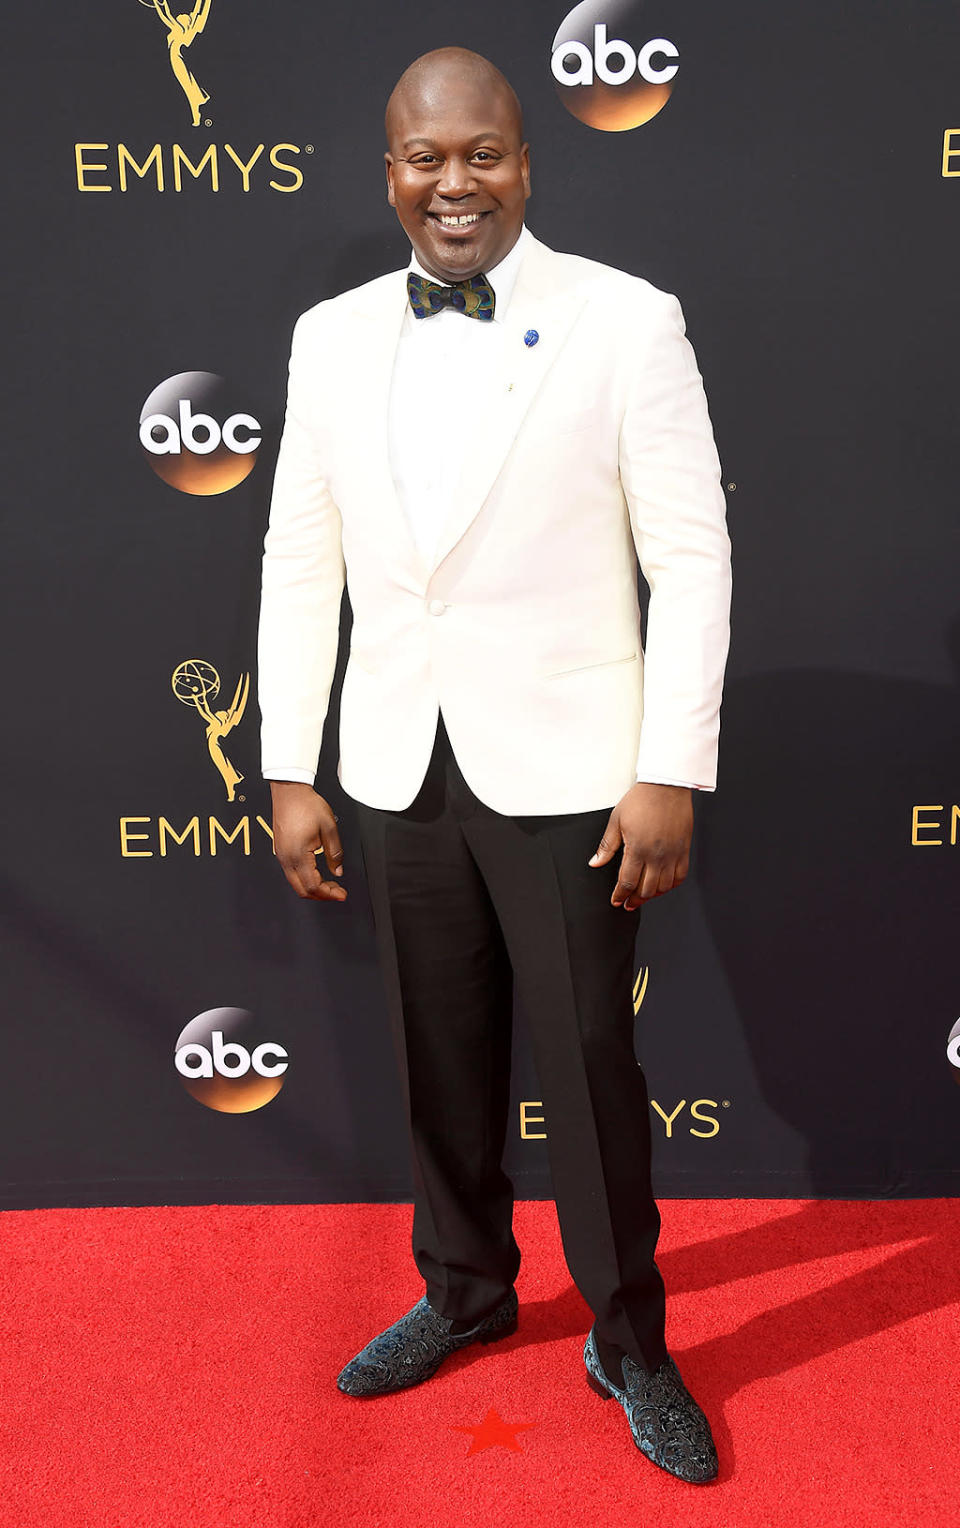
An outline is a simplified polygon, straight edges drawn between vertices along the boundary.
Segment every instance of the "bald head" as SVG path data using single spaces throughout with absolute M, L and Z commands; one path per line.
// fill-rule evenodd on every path
M 404 71 L 393 90 L 387 103 L 385 124 L 388 146 L 393 150 L 400 125 L 411 117 L 431 116 L 457 102 L 468 104 L 487 103 L 511 122 L 518 145 L 523 139 L 522 111 L 518 97 L 507 79 L 497 67 L 480 54 L 461 47 L 443 47 L 420 56 Z

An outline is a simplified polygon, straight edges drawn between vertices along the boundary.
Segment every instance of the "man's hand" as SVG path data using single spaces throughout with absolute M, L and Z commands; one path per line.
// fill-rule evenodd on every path
M 689 787 L 638 783 L 629 789 L 613 809 L 596 852 L 589 862 L 592 867 L 607 864 L 622 842 L 624 849 L 617 883 L 611 898 L 612 904 L 633 911 L 643 902 L 663 894 L 680 885 L 687 876 L 693 825 L 692 793 Z
M 347 897 L 346 889 L 335 881 L 322 879 L 315 852 L 321 850 L 328 866 L 335 876 L 341 876 L 343 853 L 336 824 L 336 817 L 327 801 L 310 786 L 296 782 L 272 781 L 274 850 L 289 883 L 301 898 L 342 901 Z

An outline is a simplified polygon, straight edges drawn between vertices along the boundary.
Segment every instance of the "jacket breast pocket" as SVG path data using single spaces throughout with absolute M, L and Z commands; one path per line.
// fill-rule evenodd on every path
M 590 660 L 584 663 L 545 671 L 540 675 L 544 678 L 558 678 L 581 673 L 596 669 L 610 667 L 617 664 L 622 664 L 637 660 L 639 650 L 635 647 L 630 651 L 611 658 L 596 660 Z
M 543 410 L 529 416 L 524 426 L 524 433 L 540 439 L 555 439 L 593 431 L 599 433 L 603 428 L 603 417 L 594 406 L 590 408 L 561 412 Z
M 600 418 L 596 410 L 590 410 L 564 416 L 556 421 L 554 429 L 556 434 L 571 434 L 600 427 Z

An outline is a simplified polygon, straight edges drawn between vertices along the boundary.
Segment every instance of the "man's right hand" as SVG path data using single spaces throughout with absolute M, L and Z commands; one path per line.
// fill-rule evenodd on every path
M 298 782 L 272 781 L 274 851 L 289 883 L 301 898 L 309 899 L 343 901 L 347 896 L 346 889 L 336 881 L 323 879 L 319 871 L 316 851 L 321 850 L 328 867 L 337 878 L 342 875 L 343 854 L 334 814 L 327 801 L 310 786 Z

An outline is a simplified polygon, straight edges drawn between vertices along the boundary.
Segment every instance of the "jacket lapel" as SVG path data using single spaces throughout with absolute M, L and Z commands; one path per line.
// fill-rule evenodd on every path
M 349 383 L 353 403 L 347 416 L 357 423 L 356 438 L 349 444 L 351 475 L 356 475 L 358 500 L 376 521 L 376 539 L 381 551 L 421 587 L 429 576 L 396 491 L 389 456 L 389 401 L 394 362 L 407 305 L 405 269 L 384 277 L 355 309 L 355 322 L 351 330 Z
M 428 567 L 421 556 L 396 491 L 388 453 L 390 388 L 396 350 L 406 309 L 405 270 L 389 274 L 365 292 L 355 311 L 357 322 L 351 331 L 350 386 L 356 401 L 349 415 L 358 421 L 357 437 L 351 447 L 351 469 L 357 473 L 359 497 L 376 521 L 379 547 L 421 588 L 469 528 L 490 493 L 536 393 L 557 357 L 586 300 L 586 291 L 568 278 L 565 262 L 531 234 L 504 319 L 503 345 L 492 396 L 485 405 L 486 424 L 482 451 L 468 453 L 458 491 L 441 528 L 432 565 Z M 533 329 L 539 337 L 534 345 L 524 344 L 524 336 Z
M 463 536 L 485 503 L 539 388 L 559 354 L 586 300 L 586 294 L 556 273 L 560 263 L 554 252 L 530 236 L 505 317 L 502 354 L 495 385 L 495 393 L 485 406 L 486 423 L 482 451 L 470 452 L 460 482 L 460 487 L 442 525 L 431 569 L 431 575 Z M 538 337 L 534 345 L 525 344 L 524 336 L 534 330 Z

